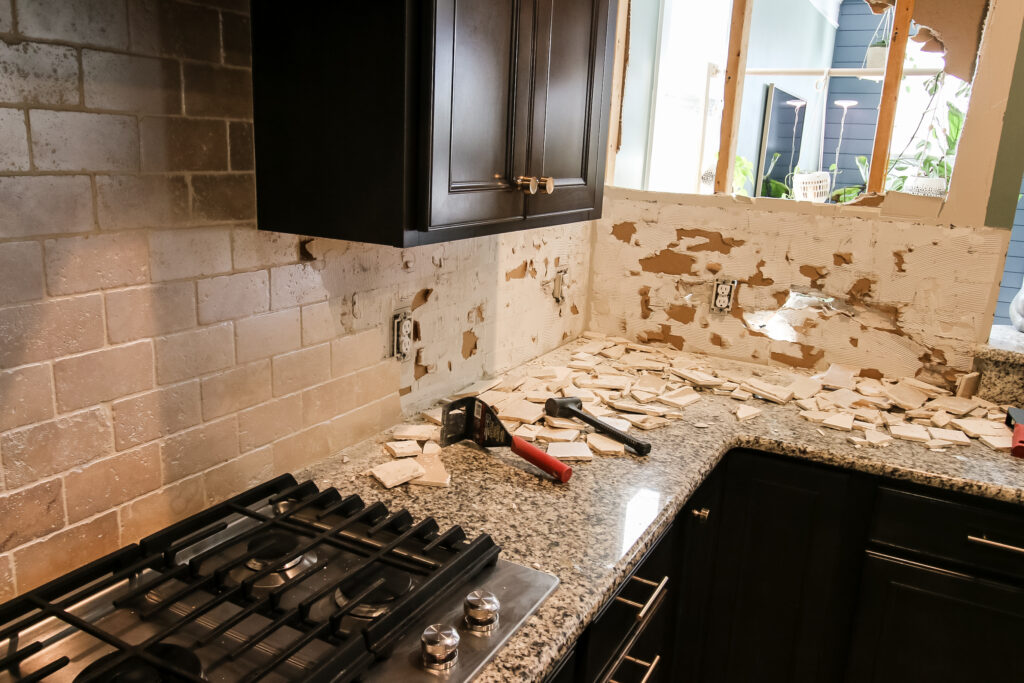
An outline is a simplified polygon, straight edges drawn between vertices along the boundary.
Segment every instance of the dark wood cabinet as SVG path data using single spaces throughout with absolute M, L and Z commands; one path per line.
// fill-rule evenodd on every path
M 710 604 L 705 614 L 706 643 L 699 681 L 820 681 L 841 679 L 856 593 L 857 564 L 865 542 L 869 496 L 865 481 L 848 472 L 742 451 L 728 455 L 713 569 L 705 584 L 710 590 Z
M 847 680 L 853 683 L 903 683 L 907 681 L 928 681 L 932 683 L 961 683 L 965 681 L 1024 681 L 1024 590 L 1019 586 L 980 578 L 969 573 L 948 570 L 869 551 L 864 566 L 864 578 Z
M 410 246 L 600 217 L 614 34 L 615 0 L 449 0 L 359 3 L 286 3 L 256 0 L 252 5 L 254 106 L 258 225 L 262 229 L 401 246 Z M 525 193 L 519 178 L 551 178 L 554 192 Z

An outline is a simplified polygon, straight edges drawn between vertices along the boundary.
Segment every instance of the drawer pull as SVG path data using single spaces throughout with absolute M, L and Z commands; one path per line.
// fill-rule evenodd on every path
M 668 576 L 666 576 L 658 583 L 635 576 L 629 578 L 645 585 L 655 587 L 649 599 L 643 604 L 618 596 L 614 599 L 617 601 L 635 608 L 639 610 L 635 620 L 642 621 L 648 613 L 666 587 L 668 580 Z
M 986 546 L 1021 554 L 1024 554 L 1024 548 L 1017 546 L 1002 543 L 990 540 L 986 538 L 968 535 L 966 539 L 970 542 Z
M 656 655 L 652 661 L 648 662 L 626 655 L 623 660 L 646 668 L 646 671 L 640 683 L 647 683 L 654 671 L 660 660 L 660 655 Z M 609 679 L 608 683 L 618 683 L 613 679 Z

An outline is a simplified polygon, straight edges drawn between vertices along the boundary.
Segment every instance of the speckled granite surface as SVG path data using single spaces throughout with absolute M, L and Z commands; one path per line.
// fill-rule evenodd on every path
M 991 401 L 1016 405 L 1024 405 L 1024 334 L 1007 325 L 997 325 L 992 327 L 992 332 L 988 343 L 977 348 L 975 358 L 975 369 L 981 373 L 978 395 Z
M 1024 462 L 979 444 L 932 453 L 919 444 L 897 441 L 883 449 L 856 448 L 846 442 L 846 433 L 819 429 L 799 417 L 796 405 L 777 406 L 756 400 L 764 414 L 739 424 L 731 413 L 737 401 L 705 394 L 700 402 L 684 410 L 686 418 L 661 429 L 641 433 L 654 445 L 649 457 L 596 457 L 592 463 L 574 463 L 574 476 L 567 485 L 554 484 L 538 476 L 539 472 L 506 449 L 492 449 L 489 454 L 467 445 L 450 446 L 441 456 L 452 477 L 452 486 L 442 489 L 411 485 L 386 490 L 362 471 L 389 458 L 378 445 L 382 438 L 368 440 L 297 475 L 373 501 L 380 500 L 394 510 L 405 507 L 415 516 L 433 515 L 443 528 L 459 523 L 470 536 L 487 532 L 501 545 L 503 558 L 555 574 L 562 583 L 480 676 L 481 681 L 528 681 L 541 679 L 559 659 L 615 588 L 726 452 L 734 447 L 748 447 L 1024 505 Z

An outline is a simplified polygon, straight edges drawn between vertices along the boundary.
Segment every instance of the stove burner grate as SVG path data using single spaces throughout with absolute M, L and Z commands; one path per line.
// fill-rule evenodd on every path
M 205 680 L 202 664 L 198 656 L 187 648 L 173 644 L 157 643 L 144 649 L 145 656 L 131 654 L 126 656 L 120 652 L 112 652 L 91 663 L 75 677 L 73 683 L 86 683 L 90 681 L 102 681 L 106 683 L 178 683 L 198 679 Z M 178 675 L 175 670 L 185 672 L 187 676 Z

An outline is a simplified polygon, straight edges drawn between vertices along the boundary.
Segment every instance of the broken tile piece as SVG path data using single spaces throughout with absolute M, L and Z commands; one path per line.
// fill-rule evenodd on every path
M 564 442 L 550 443 L 547 448 L 547 454 L 564 461 L 587 461 L 593 459 L 593 454 L 589 446 L 583 442 L 575 441 L 577 442 Z
M 684 408 L 700 400 L 700 394 L 691 387 L 688 386 L 662 395 L 658 400 L 661 402 L 676 408 Z
M 727 394 L 732 398 L 736 400 L 746 401 L 752 398 L 753 394 L 740 388 L 738 388 Z
M 740 405 L 735 412 L 736 417 L 738 421 L 743 421 L 754 418 L 762 413 L 762 409 L 751 406 Z
M 930 421 L 935 427 L 944 428 L 949 424 L 952 418 L 947 412 L 940 410 L 931 416 Z
M 420 415 L 428 422 L 437 425 L 442 425 L 442 407 L 437 407 L 421 412 Z
M 444 466 L 438 454 L 430 455 L 424 454 L 416 458 L 415 462 L 423 468 L 424 472 L 422 476 L 409 480 L 409 485 L 417 485 L 437 487 L 446 487 L 450 485 L 450 474 Z
M 610 416 L 606 416 L 599 418 L 606 424 L 620 431 L 627 432 L 632 424 L 629 421 L 622 418 Z
M 499 418 L 513 420 L 523 423 L 530 424 L 534 423 L 541 419 L 544 415 L 544 409 L 542 404 L 534 403 L 522 399 L 514 402 L 502 405 L 498 414 Z
M 426 474 L 423 466 L 414 459 L 407 458 L 405 459 L 388 461 L 370 469 L 370 474 L 380 482 L 384 487 L 389 489 Z
M 809 421 L 820 424 L 830 417 L 834 415 L 834 413 L 814 410 L 804 410 L 799 413 L 800 416 Z
M 688 381 L 697 386 L 709 388 L 721 385 L 723 380 L 709 374 L 696 370 L 674 367 L 670 369 L 672 373 Z
M 521 424 L 512 434 L 527 441 L 535 441 L 537 434 L 544 428 L 538 425 L 528 424 Z
M 546 426 L 559 429 L 579 429 L 580 425 L 575 420 L 568 418 L 554 417 L 547 414 L 544 419 Z
M 806 399 L 798 399 L 794 402 L 801 408 L 802 411 L 818 411 L 818 403 L 815 398 L 811 397 Z
M 775 403 L 784 404 L 793 398 L 793 392 L 789 389 L 753 378 L 749 378 L 741 384 L 741 388 L 765 399 Z
M 587 434 L 587 444 L 593 452 L 602 455 L 625 455 L 625 445 L 603 434 L 595 433 Z
M 949 413 L 955 416 L 963 416 L 978 408 L 978 403 L 973 399 L 950 396 L 940 396 L 929 402 L 925 407 L 937 411 L 941 410 Z
M 852 431 L 854 422 L 854 416 L 847 413 L 839 413 L 826 418 L 822 423 L 823 426 L 842 431 Z
M 901 424 L 891 426 L 890 431 L 893 437 L 904 440 L 925 443 L 932 439 L 928 429 L 920 425 L 914 424 Z
M 662 417 L 647 415 L 638 415 L 628 414 L 623 417 L 630 422 L 634 426 L 644 430 L 648 430 L 660 427 L 669 424 L 669 420 Z
M 856 378 L 860 371 L 858 368 L 851 367 L 833 363 L 820 379 L 823 386 L 830 389 L 854 389 L 856 385 Z
M 423 445 L 422 450 L 423 454 L 429 456 L 435 455 L 439 455 L 443 450 L 441 446 L 437 443 L 432 441 L 428 441 Z
M 1010 451 L 1012 444 L 1012 434 L 998 435 L 1000 436 L 986 434 L 979 437 L 979 442 L 980 441 L 991 449 L 999 451 Z
M 869 430 L 864 432 L 864 438 L 873 446 L 883 446 L 887 445 L 892 441 L 892 437 L 878 430 Z
M 537 432 L 536 439 L 549 442 L 568 442 L 573 441 L 579 437 L 580 431 L 577 429 L 561 429 L 546 427 Z
M 422 441 L 429 440 L 434 437 L 436 426 L 431 424 L 407 424 L 395 427 L 392 435 L 394 440 L 399 441 L 405 440 Z
M 394 458 L 403 458 L 420 455 L 422 450 L 416 441 L 410 440 L 408 441 L 397 441 L 384 443 L 385 448 Z
M 905 410 L 913 410 L 921 407 L 928 398 L 927 394 L 907 384 L 899 383 L 885 388 L 883 394 L 896 405 Z
M 499 378 L 491 378 L 493 379 L 482 380 L 472 384 L 460 391 L 450 396 L 451 400 L 472 396 L 476 396 L 498 385 L 502 380 Z
M 957 418 L 951 420 L 950 424 L 954 427 L 962 431 L 971 437 L 978 438 L 985 436 L 999 437 L 1004 436 L 1009 436 L 1012 432 L 1004 425 L 998 424 L 983 418 Z
M 823 385 L 819 380 L 806 376 L 800 376 L 789 385 L 786 388 L 792 392 L 794 398 L 799 400 L 811 398 L 822 390 Z
M 934 427 L 927 427 L 932 439 L 940 439 L 948 442 L 954 445 L 969 446 L 971 442 L 969 437 L 962 431 L 955 429 L 946 429 Z

